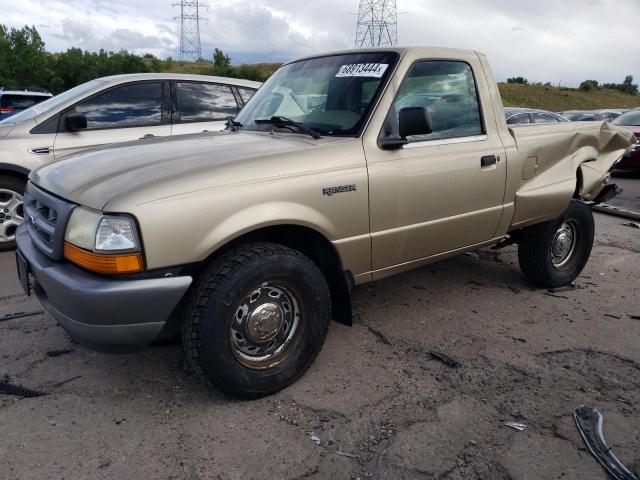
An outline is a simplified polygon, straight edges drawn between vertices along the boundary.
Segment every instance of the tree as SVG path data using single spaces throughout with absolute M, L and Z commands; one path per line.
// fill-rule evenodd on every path
M 0 25 L 0 84 L 9 87 L 37 88 L 46 83 L 47 69 L 46 55 L 42 39 L 34 26 L 8 30 L 4 25 Z
M 510 84 L 517 84 L 528 85 L 529 83 L 529 81 L 525 78 L 521 76 L 517 77 L 514 77 L 507 79 L 507 83 Z
M 218 76 L 223 76 L 228 77 L 233 76 L 233 69 L 231 65 L 231 58 L 218 48 L 215 48 L 213 58 L 213 63 L 212 74 Z
M 638 85 L 634 84 L 633 83 L 633 76 L 629 75 L 627 75 L 622 85 L 622 91 L 630 95 L 637 95 L 638 93 Z
M 585 80 L 580 84 L 579 89 L 582 91 L 593 91 L 599 89 L 599 85 L 598 81 L 594 80 Z

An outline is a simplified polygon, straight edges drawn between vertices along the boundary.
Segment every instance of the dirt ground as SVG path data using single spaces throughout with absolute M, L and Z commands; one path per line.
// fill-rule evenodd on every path
M 48 315 L 38 314 L 8 321 L 2 315 L 42 310 L 36 301 L 20 294 L 14 276 L 12 255 L 0 254 L 0 376 L 8 375 L 12 382 L 49 393 L 34 399 L 0 395 L 0 479 L 172 478 L 177 479 L 477 479 L 607 479 L 606 474 L 587 451 L 573 423 L 572 410 L 585 403 L 603 411 L 605 437 L 618 457 L 632 470 L 640 470 L 640 230 L 624 226 L 624 219 L 597 214 L 597 238 L 592 257 L 574 291 L 555 293 L 534 289 L 520 276 L 514 246 L 497 253 L 488 250 L 461 256 L 357 289 L 354 294 L 356 321 L 352 328 L 333 323 L 323 352 L 307 374 L 292 387 L 274 396 L 251 402 L 234 401 L 202 385 L 184 368 L 179 346 L 155 347 L 143 353 L 121 356 L 102 355 L 74 344 Z M 455 361 L 449 365 L 433 358 L 431 351 L 442 352 Z M 505 420 L 526 423 L 522 432 L 504 426 Z

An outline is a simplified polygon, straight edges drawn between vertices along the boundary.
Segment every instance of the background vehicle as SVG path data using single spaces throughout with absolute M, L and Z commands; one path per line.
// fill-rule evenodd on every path
M 41 102 L 53 96 L 49 93 L 24 90 L 5 90 L 0 87 L 0 121 Z
M 543 110 L 522 108 L 513 108 L 509 107 L 504 109 L 505 113 L 505 117 L 508 125 L 539 123 L 556 123 L 567 122 L 570 121 L 561 115 L 556 113 Z
M 608 119 L 607 115 L 601 113 L 597 111 L 575 110 L 560 112 L 559 114 L 573 122 L 605 121 L 609 120 Z
M 588 261 L 593 240 L 593 219 L 589 207 L 578 199 L 598 201 L 611 193 L 609 168 L 632 143 L 633 134 L 606 123 L 555 123 L 508 129 L 498 89 L 486 57 L 473 51 L 430 48 L 382 48 L 352 50 L 306 58 L 285 64 L 269 78 L 225 131 L 140 141 L 84 152 L 33 171 L 28 182 L 24 209 L 30 221 L 18 229 L 16 256 L 22 284 L 28 292 L 30 280 L 43 305 L 76 340 L 95 349 L 132 349 L 180 331 L 187 360 L 202 379 L 235 396 L 252 397 L 268 395 L 296 381 L 314 361 L 326 337 L 330 318 L 351 324 L 350 288 L 486 245 L 518 243 L 521 270 L 532 283 L 553 288 L 573 281 Z
M 602 109 L 598 110 L 599 113 L 606 116 L 609 121 L 611 121 L 618 117 L 627 111 L 629 110 L 627 109 Z
M 24 220 L 22 205 L 24 186 L 30 171 L 41 165 L 75 152 L 108 144 L 148 138 L 208 131 L 223 130 L 228 116 L 234 116 L 259 87 L 259 83 L 245 80 L 197 75 L 165 74 L 128 74 L 95 79 L 49 99 L 0 122 L 0 207 L 5 206 L 7 217 L 0 222 L 0 250 L 15 247 L 15 229 Z
M 635 109 L 626 112 L 611 122 L 613 124 L 633 132 L 637 140 L 635 145 L 627 151 L 620 162 L 616 166 L 616 168 L 623 169 L 628 169 L 640 171 L 640 109 Z

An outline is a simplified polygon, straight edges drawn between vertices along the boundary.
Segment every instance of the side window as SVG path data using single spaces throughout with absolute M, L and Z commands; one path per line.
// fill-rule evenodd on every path
M 471 67 L 466 63 L 458 61 L 423 61 L 414 64 L 402 83 L 393 106 L 396 124 L 400 109 L 408 107 L 424 107 L 430 112 L 433 126 L 433 133 L 426 135 L 412 136 L 406 139 L 410 142 L 455 138 L 480 135 L 483 131 L 475 82 Z
M 153 126 L 162 124 L 162 94 L 163 84 L 159 82 L 150 82 L 125 85 L 100 93 L 86 100 L 79 102 L 75 107 L 75 112 L 84 114 L 87 119 L 87 130 Z
M 558 121 L 557 119 L 549 115 L 541 113 L 534 113 L 533 115 L 534 119 L 534 123 L 557 123 Z
M 525 114 L 518 114 L 511 117 L 507 120 L 507 124 L 511 125 L 520 124 L 527 124 L 531 123 L 530 117 L 528 113 L 523 113 Z
M 240 95 L 243 102 L 245 103 L 255 94 L 256 90 L 249 88 L 240 87 L 236 87 Z
M 230 87 L 221 85 L 190 82 L 177 82 L 177 95 L 178 107 L 180 115 L 180 122 L 202 122 L 219 120 L 223 120 L 236 114 L 238 110 L 238 106 L 232 92 Z

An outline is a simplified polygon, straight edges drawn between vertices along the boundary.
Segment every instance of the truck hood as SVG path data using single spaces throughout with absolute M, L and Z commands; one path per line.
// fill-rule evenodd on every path
M 42 167 L 31 173 L 30 180 L 40 187 L 60 197 L 101 211 L 109 201 L 122 194 L 135 192 L 136 199 L 145 202 L 207 188 L 241 182 L 254 181 L 273 176 L 275 169 L 266 167 L 263 161 L 275 157 L 280 158 L 303 150 L 320 148 L 346 140 L 345 138 L 324 138 L 316 140 L 297 134 L 240 131 L 242 132 L 221 132 L 165 137 L 124 143 L 73 154 L 61 160 Z M 300 169 L 303 162 L 287 162 L 288 168 Z M 227 173 L 222 177 L 217 173 L 224 169 Z M 233 171 L 231 176 L 229 171 L 231 166 Z

